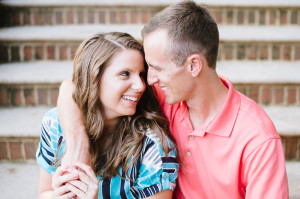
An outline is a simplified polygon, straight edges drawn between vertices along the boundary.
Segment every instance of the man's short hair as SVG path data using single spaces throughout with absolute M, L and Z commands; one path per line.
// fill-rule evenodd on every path
M 219 42 L 219 34 L 217 25 L 214 19 L 210 14 L 207 8 L 201 5 L 197 5 L 194 1 L 187 0 L 170 6 L 166 8 L 154 16 L 143 28 L 142 33 L 143 38 L 152 32 L 159 29 L 163 29 L 167 30 L 169 40 L 166 54 L 171 57 L 175 64 L 179 66 L 183 65 L 187 57 L 194 53 L 202 54 L 206 59 L 207 62 L 210 67 L 215 68 L 216 66 Z

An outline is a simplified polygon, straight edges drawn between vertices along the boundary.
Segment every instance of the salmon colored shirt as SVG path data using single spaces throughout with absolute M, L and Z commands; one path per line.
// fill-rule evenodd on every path
M 261 107 L 253 101 L 235 90 L 230 81 L 223 77 L 219 77 L 228 89 L 228 93 L 224 103 L 215 117 L 208 125 L 200 127 L 194 130 L 189 117 L 188 107 L 185 102 L 172 105 L 168 105 L 165 101 L 165 97 L 161 89 L 157 85 L 156 88 L 162 109 L 170 121 L 170 130 L 177 143 L 180 153 L 180 167 L 178 180 L 178 184 L 175 191 L 175 197 L 181 199 L 185 198 L 190 199 L 236 199 L 240 198 L 255 199 L 288 199 L 288 184 L 285 165 L 285 160 L 281 140 L 271 120 Z

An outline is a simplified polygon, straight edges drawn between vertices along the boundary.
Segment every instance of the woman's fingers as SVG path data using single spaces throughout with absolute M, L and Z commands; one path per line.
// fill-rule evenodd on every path
M 72 199 L 76 198 L 76 196 L 73 192 L 69 192 L 59 197 L 56 198 L 58 199 Z
M 52 181 L 52 187 L 54 190 L 62 186 L 66 183 L 70 181 L 75 180 L 79 178 L 79 175 L 77 174 L 71 173 L 67 173 L 61 176 L 53 176 Z
M 66 169 L 70 168 L 67 166 L 61 166 L 57 168 L 53 176 L 53 178 L 56 178 L 63 175 L 66 171 Z
M 72 192 L 70 190 L 66 185 L 63 185 L 56 189 L 54 189 L 54 194 L 55 198 L 65 199 L 72 198 L 76 195 Z
M 98 183 L 98 180 L 96 176 L 94 171 L 91 166 L 85 164 L 80 162 L 74 162 L 73 164 L 79 168 L 79 169 L 83 170 L 90 179 L 93 180 L 94 183 Z
M 82 190 L 69 183 L 66 184 L 66 185 L 69 189 L 70 191 L 74 193 L 74 194 L 80 198 L 87 198 L 86 196 L 86 192 L 85 192 Z
M 75 166 L 74 167 L 70 167 L 67 171 L 75 176 L 78 176 L 78 180 L 75 180 L 67 182 L 66 185 L 70 190 L 72 192 L 80 198 L 88 199 L 89 198 L 97 198 L 98 194 L 99 184 L 99 182 L 93 170 L 90 166 L 81 163 L 77 163 L 73 165 Z
M 88 188 L 88 185 L 79 180 L 74 180 L 67 183 L 70 184 L 71 184 L 84 192 L 87 192 Z

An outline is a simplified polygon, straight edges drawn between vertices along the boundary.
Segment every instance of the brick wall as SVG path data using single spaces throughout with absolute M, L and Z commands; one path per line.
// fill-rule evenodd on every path
M 35 155 L 38 145 L 39 141 L 39 137 L 0 137 L 0 162 L 6 162 L 10 161 L 11 162 L 24 162 L 35 161 Z M 300 160 L 300 136 L 296 137 L 282 137 L 282 142 L 286 160 Z
M 35 137 L 26 137 L 21 138 L 15 137 L 0 137 L 0 162 L 11 161 L 16 161 L 20 162 L 31 161 L 35 160 L 35 154 L 38 146 L 39 140 L 39 138 Z
M 1 9 L 3 20 L 1 20 L 1 26 L 37 25 L 52 25 L 75 24 L 144 24 L 156 13 L 163 9 L 163 7 L 125 7 L 127 6 L 119 7 L 101 7 L 96 6 L 92 7 L 84 7 L 80 8 L 76 7 L 62 7 L 20 8 L 2 7 Z M 254 8 L 241 7 L 235 8 L 217 7 L 209 6 L 211 12 L 219 25 L 264 25 L 277 26 L 294 25 L 296 26 L 300 24 L 300 11 L 296 8 Z
M 33 86 L 27 85 L 6 85 L 8 86 L 2 85 L 0 87 L 0 106 L 30 106 L 43 105 L 56 106 L 57 99 L 59 90 L 59 84 L 55 85 L 46 86 L 40 85 L 31 85 Z
M 43 105 L 56 106 L 59 88 L 59 84 L 55 85 L 17 85 L 0 85 L 0 107 L 13 106 L 32 106 Z M 300 106 L 300 85 L 295 84 L 291 85 L 287 84 L 249 84 L 245 85 L 241 84 L 234 84 L 234 87 L 239 91 L 255 101 L 261 105 L 277 105 Z
M 266 43 L 256 42 L 250 43 L 237 43 L 233 42 L 221 42 L 219 48 L 218 60 L 224 60 L 228 61 L 235 60 L 259 60 L 272 61 L 270 60 L 279 61 L 300 61 L 300 43 L 292 42 L 294 43 Z M 80 41 L 76 42 L 42 42 L 24 43 L 20 42 L 16 43 L 12 42 L 0 43 L 0 63 L 9 62 L 22 62 L 44 60 L 57 60 L 61 61 L 68 60 L 73 60 L 77 49 L 80 43 Z

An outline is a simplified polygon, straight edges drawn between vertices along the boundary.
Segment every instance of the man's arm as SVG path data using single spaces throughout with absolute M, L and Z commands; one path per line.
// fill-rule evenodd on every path
M 66 153 L 62 161 L 62 165 L 71 165 L 73 161 L 79 161 L 86 164 L 91 166 L 91 159 L 89 151 L 89 144 L 88 137 L 86 133 L 86 129 L 82 120 L 81 114 L 79 109 L 72 96 L 74 86 L 72 83 L 71 79 L 66 79 L 68 80 L 64 80 L 60 87 L 58 99 L 57 103 L 58 111 L 59 118 L 62 129 L 65 136 L 67 145 L 66 149 Z
M 282 148 L 281 140 L 279 139 L 271 139 L 262 144 L 256 149 L 255 149 L 247 159 L 244 165 L 244 179 L 246 183 L 246 198 L 268 198 L 289 199 L 288 184 L 285 165 L 285 161 L 284 154 Z

